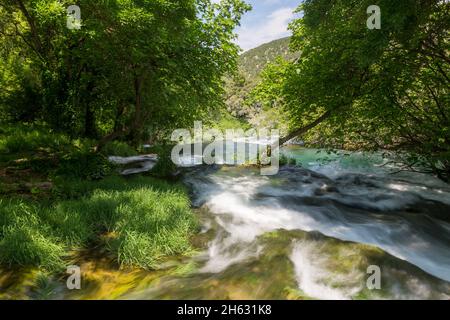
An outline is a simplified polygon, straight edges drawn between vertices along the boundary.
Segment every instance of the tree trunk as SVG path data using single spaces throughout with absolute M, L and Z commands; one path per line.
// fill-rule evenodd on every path
M 134 82 L 135 96 L 135 106 L 134 115 L 130 126 L 126 128 L 117 129 L 115 128 L 113 132 L 107 135 L 100 140 L 95 148 L 96 152 L 100 151 L 106 144 L 115 140 L 118 138 L 128 135 L 133 143 L 137 146 L 140 141 L 141 136 L 142 124 L 142 81 L 143 83 L 142 77 L 136 77 Z M 123 110 L 119 110 L 119 113 L 123 112 Z M 122 107 L 119 108 L 122 109 Z
M 97 132 L 95 122 L 95 114 L 92 109 L 89 102 L 86 103 L 85 117 L 84 132 L 84 136 L 88 138 L 93 138 L 93 139 L 97 138 Z
M 123 128 L 123 129 L 115 131 L 105 136 L 101 139 L 100 140 L 96 146 L 95 145 L 94 151 L 97 152 L 101 151 L 104 146 L 110 142 L 114 141 L 115 140 L 120 137 L 127 135 L 130 131 L 128 128 Z
M 97 134 L 97 130 L 95 120 L 95 113 L 92 109 L 91 104 L 92 99 L 91 98 L 92 92 L 93 92 L 95 88 L 94 83 L 92 83 L 92 82 L 88 84 L 87 89 L 87 94 L 86 98 L 84 102 L 85 106 L 85 112 L 84 133 L 85 137 L 94 139 L 98 138 Z
M 20 10 L 25 17 L 30 28 L 31 37 L 32 41 L 32 49 L 38 54 L 41 59 L 43 59 L 44 53 L 43 46 L 36 26 L 35 21 L 31 14 L 30 14 L 22 0 L 15 0 L 15 2 L 18 6 Z
M 118 108 L 114 122 L 114 131 L 118 131 L 119 130 L 120 120 L 122 116 L 125 112 L 125 104 L 123 103 L 124 104 L 120 104 L 119 108 Z
M 294 138 L 304 134 L 318 125 L 327 119 L 333 114 L 332 110 L 329 110 L 326 112 L 321 116 L 313 122 L 305 126 L 295 130 L 290 133 L 286 136 L 280 139 L 279 145 L 281 146 L 290 140 Z
M 141 133 L 142 125 L 142 77 L 136 77 L 134 82 L 135 94 L 135 110 L 134 117 L 132 121 L 131 130 L 131 139 L 133 144 L 137 145 L 140 141 L 142 132 Z

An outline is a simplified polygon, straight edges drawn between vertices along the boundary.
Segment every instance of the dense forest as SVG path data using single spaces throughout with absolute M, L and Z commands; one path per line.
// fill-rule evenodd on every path
M 226 1 L 216 5 L 206 1 L 82 1 L 77 4 L 82 8 L 82 28 L 69 30 L 66 26 L 66 8 L 71 4 L 66 1 L 5 1 L 1 6 L 2 93 L 1 98 L 3 120 L 28 123 L 43 122 L 53 130 L 69 134 L 72 138 L 83 137 L 97 139 L 101 148 L 106 142 L 125 136 L 136 144 L 144 139 L 155 138 L 213 112 L 221 105 L 222 77 L 234 69 L 238 52 L 237 46 L 233 44 L 235 26 L 248 7 L 240 1 Z
M 194 121 L 221 128 L 281 128 L 281 145 L 298 138 L 308 147 L 330 151 L 360 151 L 386 154 L 398 171 L 424 173 L 448 184 L 450 177 L 450 2 L 441 0 L 377 0 L 382 12 L 380 29 L 369 29 L 366 24 L 371 0 L 299 0 L 296 18 L 288 25 L 292 35 L 243 53 L 236 43 L 236 31 L 243 15 L 252 8 L 242 0 L 79 0 L 76 4 L 81 10 L 81 19 L 75 27 L 69 28 L 71 0 L 1 0 L 0 5 L 0 270 L 39 270 L 11 285 L 11 278 L 0 277 L 0 289 L 8 285 L 9 290 L 0 290 L 0 298 L 48 298 L 49 280 L 62 275 L 68 263 L 85 261 L 86 253 L 107 257 L 118 269 L 165 270 L 165 275 L 178 275 L 191 272 L 191 263 L 180 267 L 179 262 L 195 254 L 208 235 L 200 235 L 201 226 L 190 199 L 191 193 L 179 179 L 179 171 L 169 158 L 173 129 L 193 127 Z M 108 156 L 135 156 L 149 153 L 159 158 L 151 172 L 124 179 Z M 325 178 L 309 174 L 325 183 L 316 194 L 336 191 Z M 33 283 L 29 291 L 24 283 L 31 277 Z M 160 266 L 164 263 L 170 266 L 168 271 Z

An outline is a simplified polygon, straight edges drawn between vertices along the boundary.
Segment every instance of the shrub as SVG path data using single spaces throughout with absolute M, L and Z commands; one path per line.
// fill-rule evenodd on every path
M 288 165 L 294 166 L 297 165 L 297 162 L 295 158 L 290 158 L 292 157 L 287 156 L 284 154 L 280 154 L 279 163 L 281 166 Z
M 125 157 L 134 156 L 138 154 L 136 150 L 131 146 L 124 142 L 114 141 L 105 145 L 102 149 L 102 153 L 108 156 L 118 156 Z
M 98 180 L 103 178 L 111 173 L 114 167 L 104 155 L 90 152 L 83 152 L 79 151 L 68 154 L 61 159 L 60 164 L 55 174 L 60 176 L 93 180 Z
M 0 141 L 0 153 L 11 153 L 32 152 L 41 149 L 47 149 L 59 151 L 67 148 L 71 146 L 70 140 L 66 135 L 52 133 L 48 129 L 39 127 L 28 127 L 24 125 L 18 125 L 13 128 L 4 128 L 5 133 L 3 138 Z
M 158 161 L 155 166 L 151 171 L 151 174 L 157 177 L 164 178 L 168 178 L 173 176 L 177 169 L 177 166 L 173 162 L 171 158 L 171 154 L 172 146 L 161 146 L 153 149 L 154 152 L 158 154 Z

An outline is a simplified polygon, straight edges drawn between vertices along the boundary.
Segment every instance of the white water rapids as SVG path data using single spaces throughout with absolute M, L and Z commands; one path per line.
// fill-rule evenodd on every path
M 262 247 L 252 245 L 257 237 L 267 232 L 281 229 L 290 230 L 317 231 L 329 237 L 347 241 L 373 245 L 398 258 L 409 262 L 437 278 L 450 282 L 450 187 L 432 177 L 419 174 L 390 175 L 387 171 L 376 166 L 376 161 L 361 154 L 355 154 L 346 159 L 333 159 L 323 164 L 317 161 L 318 155 L 312 150 L 299 149 L 290 153 L 308 169 L 295 167 L 283 167 L 275 177 L 262 177 L 257 170 L 229 168 L 219 170 L 209 169 L 196 170 L 187 177 L 186 181 L 192 187 L 194 204 L 198 206 L 205 206 L 211 211 L 224 233 L 210 243 L 207 262 L 203 268 L 202 272 L 221 272 L 231 265 L 261 253 Z M 342 294 L 331 289 L 318 290 L 314 281 L 320 271 L 316 263 L 305 263 L 305 256 L 311 255 L 311 251 L 297 244 L 294 248 L 291 256 L 301 286 L 315 289 L 307 290 L 311 295 L 320 298 L 345 298 Z M 327 294 L 316 293 L 325 290 Z
M 383 297 L 398 299 L 450 299 L 450 186 L 432 177 L 421 174 L 406 173 L 391 175 L 386 168 L 378 166 L 384 161 L 380 157 L 358 153 L 347 156 L 335 157 L 317 153 L 313 150 L 294 148 L 284 152 L 297 159 L 301 166 L 283 166 L 277 176 L 261 176 L 258 169 L 220 166 L 189 168 L 183 181 L 190 187 L 194 206 L 206 208 L 211 216 L 204 221 L 203 232 L 215 225 L 215 235 L 204 252 L 198 274 L 220 274 L 239 264 L 252 259 L 259 259 L 266 254 L 266 245 L 259 240 L 261 236 L 280 230 L 320 233 L 325 238 L 300 240 L 293 238 L 288 248 L 298 289 L 309 297 L 320 299 L 351 299 L 364 288 L 366 273 L 348 265 L 345 273 L 333 273 L 332 266 L 337 264 L 333 259 L 333 250 L 339 250 L 339 257 L 351 257 L 362 254 L 356 261 L 365 261 L 369 258 L 362 255 L 363 249 L 355 253 L 355 245 L 360 244 L 374 246 L 394 257 L 394 262 L 387 266 L 380 260 L 380 269 L 388 270 L 389 294 Z M 328 249 L 331 241 L 340 241 L 334 249 Z M 318 161 L 325 156 L 326 161 Z

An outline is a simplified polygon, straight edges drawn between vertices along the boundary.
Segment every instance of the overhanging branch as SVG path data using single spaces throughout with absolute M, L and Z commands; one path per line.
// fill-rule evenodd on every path
M 327 119 L 331 116 L 333 112 L 332 110 L 328 110 L 328 111 L 311 123 L 305 126 L 295 130 L 290 133 L 286 136 L 280 139 L 280 143 L 279 141 L 280 146 L 284 144 L 290 140 L 294 138 L 302 135 L 314 128 Z

